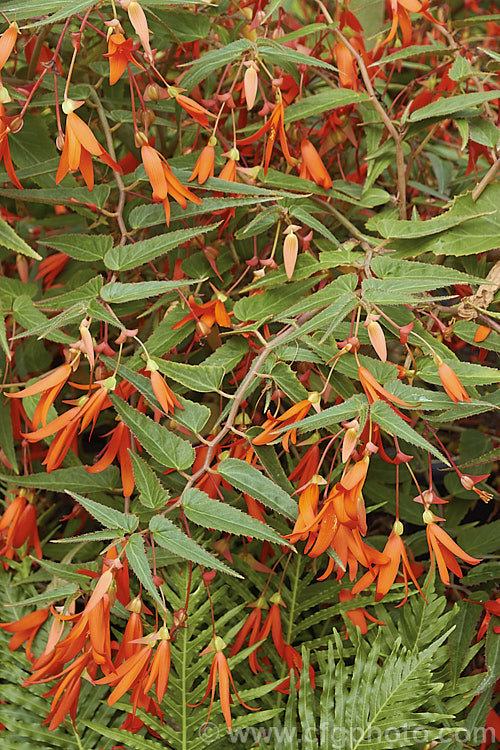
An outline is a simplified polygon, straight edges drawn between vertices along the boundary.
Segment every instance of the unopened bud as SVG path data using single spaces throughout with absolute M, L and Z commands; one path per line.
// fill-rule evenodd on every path
M 65 139 L 65 138 L 64 134 L 59 134 L 56 139 L 55 142 L 56 148 L 60 151 L 62 151 L 64 147 Z
M 11 121 L 9 127 L 10 132 L 14 134 L 18 132 L 22 129 L 24 122 L 23 123 L 23 118 L 20 116 L 15 116 Z
M 462 485 L 466 490 L 471 491 L 474 489 L 474 483 L 470 476 L 462 475 L 461 474 L 460 479 Z
M 211 331 L 211 327 L 207 325 L 204 321 L 200 320 L 196 322 L 196 332 L 198 336 L 203 338 L 209 335 L 210 331 Z
M 149 110 L 140 110 L 138 114 L 138 119 L 145 127 L 149 127 L 153 125 L 156 119 L 156 115 L 153 111 L 148 109 Z
M 295 267 L 298 254 L 298 236 L 292 231 L 286 235 L 283 247 L 283 256 L 286 275 L 289 280 L 292 278 Z
M 134 134 L 134 143 L 137 148 L 141 148 L 148 145 L 148 140 L 146 136 L 143 132 L 137 130 Z
M 396 520 L 393 525 L 393 533 L 398 536 L 401 536 L 404 532 L 404 527 L 401 521 L 400 520 Z
M 245 97 L 247 105 L 247 109 L 250 110 L 253 108 L 258 90 L 258 67 L 253 63 L 248 66 L 244 77 L 244 87 Z
M 156 83 L 146 85 L 145 93 L 144 97 L 146 101 L 158 101 L 160 98 L 160 88 Z

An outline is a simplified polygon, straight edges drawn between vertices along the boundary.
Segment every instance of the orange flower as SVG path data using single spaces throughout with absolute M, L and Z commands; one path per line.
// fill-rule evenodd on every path
M 161 406 L 166 415 L 174 412 L 174 408 L 184 409 L 174 393 L 169 387 L 158 371 L 158 366 L 153 360 L 148 360 L 146 369 L 150 371 L 150 379 L 153 391 Z
M 193 193 L 178 180 L 173 174 L 165 158 L 155 149 L 149 145 L 145 137 L 142 133 L 136 133 L 136 145 L 140 147 L 143 164 L 153 190 L 153 200 L 163 203 L 167 226 L 169 226 L 170 220 L 170 207 L 168 199 L 169 194 L 183 209 L 187 208 L 187 199 L 196 204 L 201 204 L 201 199 Z
M 201 323 L 207 334 L 213 326 L 216 321 L 218 325 L 225 327 L 229 327 L 231 323 L 230 318 L 232 314 L 227 312 L 225 308 L 224 303 L 228 298 L 219 291 L 217 299 L 199 305 L 194 301 L 194 297 L 190 295 L 188 300 L 190 311 L 191 312 L 173 326 L 174 330 L 181 327 L 190 320 L 195 320 L 199 323 Z
M 203 127 L 208 129 L 209 125 L 208 118 L 213 116 L 207 109 L 189 97 L 185 96 L 180 92 L 185 90 L 183 89 L 179 89 L 175 87 L 169 86 L 167 90 L 169 95 L 189 114 Z
M 13 118 L 7 118 L 5 115 L 5 109 L 2 103 L 0 103 L 0 162 L 4 162 L 5 169 L 12 183 L 19 189 L 24 189 L 18 179 L 13 166 L 8 143 L 8 134 L 12 132 L 11 126 Z M 15 132 L 17 132 L 16 128 L 13 125 Z
M 69 713 L 74 727 L 75 726 L 76 714 L 81 685 L 82 677 L 95 676 L 97 669 L 97 665 L 92 660 L 92 655 L 89 649 L 77 658 L 57 676 L 62 678 L 59 683 L 44 695 L 44 697 L 54 695 L 49 714 L 42 724 L 49 724 L 48 731 L 52 731 L 62 723 L 67 713 Z
M 15 621 L 8 623 L 0 624 L 0 627 L 8 632 L 13 634 L 8 646 L 9 650 L 15 650 L 26 641 L 25 651 L 27 660 L 33 662 L 34 657 L 31 651 L 31 647 L 36 634 L 47 618 L 49 613 L 49 609 L 40 609 L 25 616 Z
M 298 239 L 294 230 L 301 228 L 296 225 L 289 225 L 283 233 L 286 235 L 283 247 L 283 256 L 286 275 L 289 280 L 292 278 L 298 254 Z
M 319 484 L 324 483 L 321 477 L 315 474 L 300 495 L 299 498 L 299 514 L 292 532 L 290 536 L 294 543 L 299 540 L 306 540 L 312 526 L 314 526 L 316 520 L 319 497 Z
M 401 538 L 403 531 L 403 526 L 400 521 L 396 521 L 383 551 L 389 559 L 388 564 L 376 565 L 366 573 L 352 588 L 352 593 L 356 594 L 364 590 L 377 579 L 375 600 L 380 601 L 388 592 L 397 578 L 400 565 L 402 562 L 403 575 L 405 587 L 405 597 L 398 607 L 403 605 L 406 601 L 408 596 L 408 574 L 420 593 L 425 598 L 417 581 L 408 558 L 404 544 Z
M 278 100 L 267 122 L 253 134 L 239 141 L 239 146 L 246 146 L 258 140 L 269 131 L 269 135 L 266 143 L 264 163 L 264 173 L 267 174 L 269 164 L 276 137 L 278 135 L 285 159 L 292 167 L 295 162 L 289 151 L 284 126 L 285 108 L 280 94 Z
M 121 420 L 114 429 L 104 435 L 103 437 L 112 435 L 111 439 L 104 450 L 100 459 L 94 465 L 85 467 L 89 473 L 99 473 L 107 468 L 117 456 L 120 466 L 121 478 L 124 497 L 130 497 L 135 486 L 133 470 L 129 450 L 132 446 L 132 435 L 129 428 Z
M 373 404 L 375 401 L 382 400 L 389 404 L 396 412 L 400 416 L 407 421 L 410 421 L 393 406 L 395 404 L 408 408 L 412 408 L 412 406 L 403 401 L 393 394 L 384 389 L 378 382 L 367 368 L 360 366 L 358 368 L 358 376 L 370 404 Z
M 64 253 L 57 252 L 52 255 L 48 256 L 41 261 L 38 266 L 38 273 L 34 281 L 41 279 L 45 288 L 47 289 L 51 287 L 55 279 L 62 271 L 69 260 L 69 256 Z
M 215 143 L 215 139 L 211 138 L 208 145 L 203 149 L 197 160 L 192 173 L 187 182 L 193 181 L 197 176 L 199 185 L 204 184 L 208 178 L 214 176 Z
M 470 398 L 455 372 L 450 366 L 443 362 L 440 358 L 436 358 L 436 362 L 438 366 L 438 373 L 442 384 L 447 394 L 454 403 L 461 401 L 470 402 Z
M 308 139 L 303 139 L 301 143 L 301 149 L 302 159 L 300 173 L 300 177 L 311 180 L 326 190 L 332 187 L 332 181 L 316 149 Z
M 89 126 L 73 111 L 83 103 L 66 100 L 63 104 L 63 110 L 67 113 L 65 141 L 56 177 L 56 185 L 60 182 L 69 171 L 73 172 L 79 169 L 89 190 L 92 191 L 94 184 L 94 174 L 91 155 L 95 156 L 115 171 L 121 173 L 121 168 L 109 155 L 97 140 Z
M 17 39 L 19 32 L 17 24 L 15 22 L 10 24 L 0 37 L 0 72 L 9 58 Z
M 144 50 L 146 59 L 151 63 L 153 63 L 154 59 L 149 40 L 149 30 L 146 17 L 144 11 L 140 5 L 136 0 L 120 0 L 122 7 L 127 11 L 130 21 L 140 40 Z
M 289 426 L 302 420 L 308 413 L 311 406 L 318 407 L 320 399 L 319 393 L 315 392 L 311 392 L 307 398 L 297 403 L 287 410 L 279 417 L 275 418 L 268 414 L 268 419 L 262 424 L 263 432 L 252 440 L 252 444 L 257 445 L 265 445 L 280 437 L 283 427 Z M 292 428 L 283 435 L 282 442 L 284 450 L 289 453 L 289 439 L 294 445 L 296 442 L 296 429 Z
M 24 490 L 20 490 L 18 495 L 10 502 L 0 519 L 0 542 L 5 542 L 0 549 L 0 555 L 10 560 L 19 555 L 15 551 L 27 543 L 26 549 L 22 557 L 26 556 L 32 547 L 37 557 L 42 559 L 42 551 L 39 539 L 37 525 L 36 508 L 27 498 Z M 30 500 L 34 498 L 30 494 Z
M 431 571 L 434 566 L 434 557 L 437 563 L 438 569 L 441 579 L 445 585 L 449 585 L 450 581 L 449 579 L 448 570 L 452 572 L 458 577 L 462 577 L 463 573 L 455 558 L 457 556 L 472 566 L 482 561 L 469 555 L 455 543 L 453 539 L 439 526 L 434 522 L 438 520 L 445 520 L 434 515 L 429 509 L 423 512 L 423 519 L 427 526 L 426 531 L 429 548 L 431 555 Z
M 236 640 L 230 651 L 230 657 L 236 655 L 241 649 L 248 635 L 249 635 L 248 646 L 252 646 L 261 639 L 260 633 L 261 629 L 262 611 L 269 608 L 265 599 L 262 595 L 257 601 L 249 605 L 253 609 L 240 630 L 237 635 Z M 249 655 L 249 665 L 255 675 L 262 670 L 257 660 L 257 648 Z
M 133 57 L 134 47 L 133 40 L 127 39 L 120 33 L 115 33 L 110 35 L 108 42 L 108 52 L 103 56 L 109 59 L 110 68 L 109 73 L 109 81 L 110 85 L 114 85 L 120 78 L 129 63 L 132 63 L 144 71 L 144 67 Z
M 385 625 L 385 623 L 376 619 L 376 618 L 369 614 L 366 609 L 360 607 L 344 612 L 354 625 L 360 629 L 361 634 L 366 634 L 368 629 L 366 619 L 370 620 L 371 622 L 380 624 L 381 625 Z M 342 589 L 339 593 L 339 602 L 345 602 L 355 600 L 355 597 L 352 592 L 347 589 Z M 349 636 L 349 632 L 346 628 L 346 640 Z
M 26 387 L 21 391 L 5 395 L 10 398 L 24 398 L 39 394 L 42 394 L 35 411 L 32 420 L 33 427 L 37 428 L 41 422 L 45 427 L 48 411 L 62 388 L 68 379 L 73 369 L 70 364 L 65 364 L 57 368 L 51 373 L 35 383 Z
M 390 10 L 392 17 L 392 24 L 389 34 L 382 44 L 384 45 L 393 39 L 396 33 L 399 24 L 403 37 L 403 46 L 410 46 L 412 39 L 412 28 L 409 12 L 419 13 L 432 22 L 441 25 L 432 15 L 426 11 L 429 6 L 428 0 L 424 0 L 422 3 L 418 0 L 388 0 L 388 6 L 390 3 Z
M 474 342 L 480 343 L 486 339 L 490 334 L 492 329 L 485 325 L 479 325 L 475 333 L 474 338 Z
M 228 153 L 223 155 L 227 157 L 228 159 L 221 171 L 218 178 L 224 180 L 232 182 L 236 182 L 236 164 L 240 159 L 239 152 L 237 148 L 232 148 Z
M 378 321 L 380 315 L 369 314 L 363 325 L 367 330 L 370 341 L 381 362 L 387 362 L 387 347 L 383 330 Z
M 215 651 L 210 671 L 207 689 L 203 698 L 198 704 L 186 704 L 192 708 L 201 705 L 211 692 L 211 697 L 207 721 L 204 726 L 208 724 L 214 700 L 217 681 L 219 682 L 219 694 L 223 714 L 229 731 L 232 729 L 232 722 L 230 708 L 231 699 L 230 692 L 230 683 L 238 700 L 244 707 L 251 711 L 258 710 L 257 708 L 252 708 L 244 703 L 236 690 L 226 657 L 222 652 L 227 647 L 222 638 L 215 636 L 208 647 L 201 652 L 201 655 Z

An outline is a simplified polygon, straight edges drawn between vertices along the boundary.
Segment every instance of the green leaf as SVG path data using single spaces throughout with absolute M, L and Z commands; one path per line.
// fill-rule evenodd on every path
M 23 605 L 29 606 L 42 603 L 53 602 L 70 597 L 77 593 L 79 586 L 75 583 L 70 583 L 60 586 L 46 589 L 43 593 L 23 599 Z
M 104 256 L 113 246 L 113 238 L 109 235 L 64 234 L 51 237 L 46 237 L 38 242 L 40 245 L 47 246 L 65 254 L 76 260 L 86 262 L 90 262 L 102 260 Z
M 368 95 L 362 92 L 358 92 L 348 89 L 329 89 L 302 99 L 292 104 L 285 109 L 285 123 L 291 123 L 304 118 L 321 114 L 338 107 L 342 107 L 368 100 Z
M 318 414 L 314 414 L 305 418 L 294 424 L 294 427 L 302 431 L 308 432 L 338 424 L 344 420 L 348 420 L 359 414 L 366 405 L 366 400 L 361 396 L 352 396 L 343 403 L 324 409 Z M 290 428 L 284 427 L 276 431 L 282 432 Z
M 200 57 L 182 79 L 182 86 L 189 92 L 198 84 L 214 71 L 241 57 L 246 52 L 251 48 L 250 42 L 245 39 L 240 39 L 225 45 L 221 48 L 212 50 Z
M 209 215 L 215 212 L 229 208 L 245 206 L 254 206 L 275 199 L 272 196 L 259 196 L 255 196 L 246 198 L 242 196 L 223 198 L 204 198 L 201 205 L 189 203 L 185 210 L 179 206 L 173 205 L 171 211 L 171 223 L 177 220 L 181 220 L 202 215 Z M 154 204 L 143 204 L 132 209 L 130 216 L 130 224 L 134 229 L 145 228 L 165 223 L 165 213 L 162 205 Z
M 366 224 L 367 228 L 373 231 L 377 231 L 385 238 L 396 238 L 412 239 L 426 237 L 430 235 L 437 234 L 468 221 L 485 216 L 487 212 L 482 212 L 478 210 L 474 212 L 466 213 L 452 209 L 447 212 L 426 221 L 415 220 L 407 221 L 374 216 Z
M 117 412 L 145 450 L 157 461 L 163 466 L 183 470 L 191 466 L 194 460 L 194 450 L 190 444 L 165 427 L 155 422 L 151 419 L 120 399 L 115 394 L 110 393 L 111 400 Z
M 277 485 L 248 463 L 239 459 L 229 458 L 222 461 L 218 466 L 217 472 L 229 483 L 241 491 L 260 501 L 267 506 L 291 519 L 295 519 L 297 515 L 297 503 Z
M 139 521 L 137 516 L 123 513 L 113 508 L 106 506 L 84 497 L 77 493 L 65 489 L 65 491 L 87 510 L 87 512 L 91 515 L 103 526 L 109 529 L 119 529 L 126 533 L 132 533 L 137 528 Z
M 53 205 L 69 205 L 74 207 L 77 204 L 90 204 L 102 208 L 106 202 L 110 192 L 110 187 L 107 185 L 97 185 L 91 193 L 85 188 L 63 188 L 24 189 L 22 192 L 23 201 Z M 0 195 L 15 200 L 19 200 L 21 191 L 7 188 L 0 188 Z M 90 216 L 94 215 L 89 210 Z
M 378 289 L 377 284 L 380 280 L 389 281 L 393 286 L 394 291 L 404 293 L 414 293 L 426 291 L 454 284 L 483 284 L 485 280 L 478 276 L 473 276 L 446 266 L 394 259 L 390 256 L 378 256 L 372 259 L 371 268 L 379 279 L 369 278 L 364 280 L 362 289 Z
M 18 236 L 14 230 L 4 219 L 0 218 L 0 244 L 12 251 L 37 260 L 42 260 L 42 257 L 29 246 L 22 238 Z M 16 191 L 16 196 L 19 197 L 19 191 Z
M 59 493 L 63 487 L 66 491 L 93 492 L 101 492 L 105 490 L 117 489 L 120 485 L 119 472 L 114 465 L 97 474 L 91 474 L 82 466 L 68 468 L 58 469 L 48 473 L 43 472 L 25 476 L 15 477 L 16 485 L 23 487 L 32 487 L 42 490 L 51 490 Z M 0 480 L 10 482 L 13 478 L 2 474 Z
M 199 392 L 215 392 L 219 390 L 225 372 L 223 367 L 200 365 L 191 365 L 154 358 L 153 359 L 159 368 L 164 375 L 194 391 Z
M 9 399 L 5 399 L 3 396 L 0 400 L 0 447 L 4 452 L 7 459 L 10 465 L 16 474 L 19 472 L 13 436 L 13 430 L 11 416 Z
M 197 489 L 189 489 L 182 495 L 182 506 L 187 517 L 190 521 L 206 528 L 269 541 L 279 544 L 287 544 L 278 533 L 264 523 L 252 517 L 229 504 L 212 499 L 204 492 Z
M 68 292 L 57 296 L 44 299 L 37 303 L 37 307 L 53 310 L 62 309 L 80 302 L 87 302 L 98 297 L 103 283 L 103 276 L 97 275 L 81 286 Z
M 318 281 L 314 278 L 295 282 L 284 285 L 277 288 L 269 289 L 260 294 L 242 298 L 234 305 L 234 314 L 240 320 L 245 321 L 250 320 L 261 321 L 273 315 L 277 315 L 281 313 L 304 296 L 307 291 Z
M 283 390 L 288 397 L 296 403 L 306 399 L 308 396 L 308 392 L 302 384 L 295 373 L 290 366 L 284 362 L 279 362 L 272 367 L 270 374 L 275 381 L 279 388 Z
M 411 239 L 399 239 L 391 242 L 391 246 L 396 252 L 396 257 L 413 257 L 428 252 L 450 256 L 476 255 L 498 247 L 498 220 L 500 200 L 500 184 L 494 183 L 487 187 L 475 203 L 470 193 L 455 198 L 451 209 L 442 216 L 459 219 L 455 225 L 434 235 Z M 430 224 L 431 220 L 419 224 Z
M 135 484 L 139 492 L 139 498 L 141 503 L 147 507 L 156 510 L 165 506 L 169 498 L 169 493 L 162 487 L 158 477 L 151 467 L 147 463 L 145 460 L 129 450 L 130 456 L 132 461 Z
M 147 281 L 149 282 L 128 283 L 112 282 L 103 286 L 100 295 L 103 300 L 109 303 L 115 304 L 128 302 L 147 298 L 164 294 L 179 288 L 179 281 Z M 195 284 L 201 282 L 200 278 L 183 282 L 183 284 Z
M 446 98 L 442 97 L 428 105 L 413 111 L 409 118 L 409 122 L 415 122 L 434 117 L 446 118 L 462 110 L 479 105 L 498 98 L 498 91 L 483 91 L 466 94 L 462 94 Z
M 133 534 L 127 541 L 125 549 L 128 563 L 140 582 L 151 594 L 159 606 L 161 611 L 165 611 L 165 605 L 158 592 L 158 588 L 154 583 L 147 556 L 145 551 L 143 537 L 139 534 Z
M 200 565 L 237 577 L 242 577 L 212 555 L 190 538 L 173 523 L 163 516 L 158 515 L 153 517 L 150 521 L 149 527 L 155 541 L 158 545 L 178 556 Z
M 388 404 L 380 400 L 371 405 L 370 410 L 370 416 L 383 430 L 406 441 L 412 446 L 417 446 L 431 453 L 448 466 L 449 463 L 442 453 L 412 428 L 400 417 L 395 412 Z
M 266 38 L 260 37 L 257 42 L 259 54 L 264 60 L 289 69 L 295 71 L 297 65 L 302 65 L 312 67 L 318 67 L 334 71 L 338 70 L 332 65 L 311 55 L 307 55 L 287 46 L 279 44 L 268 37 Z
M 215 224 L 204 227 L 198 227 L 187 229 L 172 231 L 131 245 L 114 247 L 105 254 L 104 261 L 106 267 L 114 271 L 123 271 L 133 269 L 157 258 L 193 238 L 202 235 L 219 225 Z
M 494 384 L 500 382 L 500 371 L 496 368 L 468 362 L 461 362 L 457 360 L 449 359 L 443 359 L 444 363 L 452 368 L 464 386 L 474 386 Z M 420 358 L 417 363 L 418 365 L 418 377 L 425 382 L 437 385 L 441 385 L 437 365 L 429 358 Z M 465 402 L 463 405 L 468 406 Z

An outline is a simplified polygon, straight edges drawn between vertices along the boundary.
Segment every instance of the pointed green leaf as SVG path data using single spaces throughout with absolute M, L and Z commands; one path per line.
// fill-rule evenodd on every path
M 157 461 L 164 466 L 182 470 L 191 466 L 194 460 L 194 450 L 188 442 L 177 436 L 174 432 L 154 421 L 111 393 L 110 397 L 117 412 L 145 450 Z
M 129 450 L 130 456 L 132 461 L 134 477 L 136 486 L 140 494 L 139 498 L 142 504 L 151 509 L 158 509 L 165 506 L 169 498 L 169 493 L 162 487 L 156 474 L 146 461 L 131 451 Z
M 22 238 L 18 236 L 14 230 L 4 219 L 0 218 L 0 244 L 13 252 L 18 253 L 37 260 L 42 260 L 42 257 L 29 246 Z M 19 191 L 17 191 L 17 196 L 19 196 Z
M 206 493 L 196 489 L 190 489 L 182 495 L 182 505 L 188 519 L 197 524 L 206 528 L 213 529 L 243 536 L 266 540 L 280 544 L 286 543 L 280 535 L 267 525 L 230 505 L 210 498 Z
M 218 466 L 218 473 L 232 485 L 241 491 L 260 501 L 267 506 L 291 519 L 297 518 L 297 503 L 277 485 L 265 476 L 257 469 L 243 460 L 233 458 L 229 458 L 222 461 Z
M 51 237 L 47 237 L 39 241 L 39 244 L 50 247 L 71 257 L 76 260 L 86 262 L 91 262 L 101 260 L 104 256 L 113 246 L 113 240 L 111 235 L 62 234 Z
M 117 467 L 111 466 L 97 474 L 90 474 L 82 465 L 77 467 L 57 469 L 49 473 L 43 472 L 25 476 L 16 477 L 16 485 L 23 487 L 30 487 L 61 492 L 61 489 L 84 492 L 96 492 L 111 489 L 116 489 L 121 486 Z M 0 474 L 0 481 L 12 481 L 12 477 Z
M 179 289 L 179 281 L 150 281 L 148 282 L 129 283 L 113 282 L 105 285 L 101 290 L 100 296 L 105 301 L 112 304 L 126 303 L 135 300 L 144 299 L 164 294 Z M 192 279 L 182 283 L 191 284 L 198 284 L 202 279 Z
M 103 526 L 109 529 L 119 529 L 126 533 L 131 533 L 137 528 L 139 521 L 137 516 L 123 513 L 119 511 L 84 497 L 77 493 L 64 489 L 70 495 L 81 505 Z
M 417 446 L 426 451 L 428 451 L 449 466 L 449 463 L 443 454 L 405 422 L 388 404 L 381 400 L 375 402 L 370 408 L 370 414 L 372 419 L 385 431 L 406 441 L 411 445 Z
M 139 534 L 133 534 L 127 541 L 125 549 L 128 563 L 134 573 L 142 584 L 150 593 L 160 607 L 161 611 L 164 611 L 165 605 L 158 592 L 158 588 L 154 583 L 147 556 L 145 551 L 143 537 Z
M 181 558 L 189 560 L 197 564 L 237 577 L 242 577 L 212 555 L 190 538 L 176 525 L 166 518 L 158 515 L 153 517 L 150 522 L 149 527 L 156 543 Z

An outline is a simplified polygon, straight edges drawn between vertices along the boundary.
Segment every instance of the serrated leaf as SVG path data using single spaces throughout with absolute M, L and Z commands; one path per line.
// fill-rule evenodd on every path
M 78 590 L 78 585 L 74 583 L 47 589 L 45 592 L 23 599 L 23 605 L 28 606 L 48 602 L 57 601 L 61 599 L 65 599 L 68 597 L 72 597 Z
M 368 95 L 362 92 L 357 92 L 346 88 L 333 89 L 329 88 L 326 90 L 302 99 L 288 106 L 285 111 L 285 123 L 291 123 L 304 118 L 321 114 L 333 109 L 368 100 Z
M 101 298 L 108 303 L 115 304 L 130 302 L 130 301 L 143 299 L 164 294 L 179 288 L 179 281 L 147 281 L 149 282 L 126 283 L 116 282 L 112 282 L 102 287 L 100 294 Z M 191 284 L 198 284 L 202 279 L 192 279 L 182 283 Z
M 158 509 L 165 506 L 169 498 L 169 493 L 162 487 L 156 474 L 146 461 L 131 451 L 129 450 L 130 456 L 132 461 L 134 477 L 136 486 L 140 494 L 140 500 L 142 504 L 151 509 Z
M 183 87 L 189 92 L 212 72 L 225 65 L 237 59 L 251 48 L 250 42 L 245 39 L 240 39 L 225 45 L 219 49 L 212 50 L 201 56 L 193 65 L 183 78 L 182 83 Z
M 254 467 L 242 460 L 233 458 L 228 458 L 219 463 L 217 470 L 222 477 L 233 486 L 261 502 L 267 506 L 291 519 L 295 519 L 298 511 L 297 505 L 288 494 Z
M 449 359 L 443 359 L 444 363 L 452 368 L 464 386 L 474 386 L 495 384 L 500 382 L 500 370 L 493 367 L 483 366 L 479 364 Z M 438 368 L 434 361 L 428 358 L 418 359 L 418 375 L 423 381 L 440 386 L 441 382 L 439 377 Z M 465 402 L 462 405 L 467 406 Z
M 36 303 L 38 308 L 53 310 L 62 309 L 77 303 L 84 302 L 90 302 L 91 299 L 95 299 L 99 295 L 103 282 L 102 276 L 97 275 L 81 286 L 68 292 L 62 294 L 55 297 L 51 297 L 42 300 Z
M 190 203 L 185 210 L 174 205 L 171 210 L 171 223 L 177 220 L 184 220 L 187 218 L 203 215 L 209 215 L 215 212 L 234 207 L 249 206 L 254 206 L 259 203 L 264 203 L 274 199 L 272 196 L 259 196 L 247 197 L 237 196 L 239 197 L 217 198 L 204 198 L 201 205 L 193 204 Z M 162 205 L 154 204 L 146 204 L 134 207 L 130 214 L 130 223 L 133 228 L 137 229 L 154 226 L 165 222 L 165 213 Z
M 58 469 L 48 473 L 43 472 L 25 476 L 15 477 L 16 485 L 23 487 L 31 487 L 59 492 L 63 489 L 84 492 L 101 492 L 105 490 L 115 489 L 121 486 L 117 467 L 111 466 L 97 474 L 89 474 L 82 465 L 77 467 Z M 1 474 L 0 480 L 10 482 L 12 477 Z
M 340 421 L 351 419 L 358 414 L 366 404 L 366 400 L 361 396 L 353 396 L 342 403 L 325 409 L 318 413 L 307 417 L 294 424 L 294 428 L 308 432 L 338 424 Z M 286 431 L 289 427 L 283 427 L 276 431 L 282 432 Z
M 154 358 L 153 359 L 162 373 L 173 380 L 188 388 L 197 392 L 215 392 L 219 390 L 225 371 L 223 367 L 200 365 L 191 365 Z
M 447 98 L 441 97 L 434 102 L 419 109 L 414 110 L 409 118 L 409 122 L 416 122 L 435 117 L 449 117 L 454 114 L 468 108 L 477 106 L 491 100 L 498 98 L 498 91 L 483 91 L 466 94 L 460 94 L 456 96 L 451 96 Z
M 137 516 L 130 514 L 126 514 L 110 507 L 86 498 L 75 492 L 63 489 L 68 494 L 87 510 L 87 512 L 91 515 L 104 527 L 110 529 L 119 529 L 126 533 L 131 533 L 137 528 L 139 521 Z
M 145 551 L 143 537 L 139 534 L 133 534 L 127 541 L 125 549 L 128 563 L 140 582 L 150 593 L 160 607 L 160 611 L 164 611 L 165 605 L 158 592 L 158 588 L 154 583 L 147 556 Z
M 8 462 L 17 475 L 19 471 L 13 437 L 13 431 L 9 399 L 1 398 L 0 401 L 0 447 L 4 452 Z
M 51 237 L 46 237 L 38 242 L 40 245 L 47 246 L 65 254 L 76 260 L 86 262 L 91 262 L 101 260 L 108 251 L 113 247 L 113 240 L 111 235 L 64 234 Z
M 191 466 L 194 460 L 194 450 L 188 442 L 180 438 L 169 429 L 157 423 L 120 399 L 115 394 L 111 393 L 110 398 L 117 412 L 145 450 L 157 461 L 163 466 L 183 470 Z
M 191 539 L 173 523 L 165 517 L 157 515 L 152 518 L 149 525 L 150 530 L 156 543 L 181 558 L 189 560 L 197 564 L 237 577 L 241 576 L 209 553 L 192 539 Z
M 412 428 L 400 417 L 399 417 L 388 404 L 380 400 L 372 404 L 370 408 L 370 416 L 380 427 L 390 434 L 394 435 L 406 441 L 411 445 L 418 446 L 424 450 L 431 453 L 448 466 L 450 465 L 448 461 L 442 453 Z
M 189 489 L 182 495 L 182 506 L 188 519 L 204 528 L 213 529 L 243 536 L 266 540 L 280 544 L 286 543 L 278 533 L 264 523 L 252 517 L 227 503 L 212 499 L 204 492 L 197 489 Z
M 217 224 L 173 231 L 145 240 L 137 242 L 133 245 L 117 246 L 108 251 L 104 257 L 105 266 L 114 271 L 123 271 L 133 269 L 157 258 L 193 238 L 202 235 L 218 226 Z
M 42 257 L 29 246 L 14 230 L 4 219 L 0 218 L 0 245 L 1 245 L 12 251 L 37 260 L 42 260 Z M 16 194 L 19 195 L 19 190 Z

